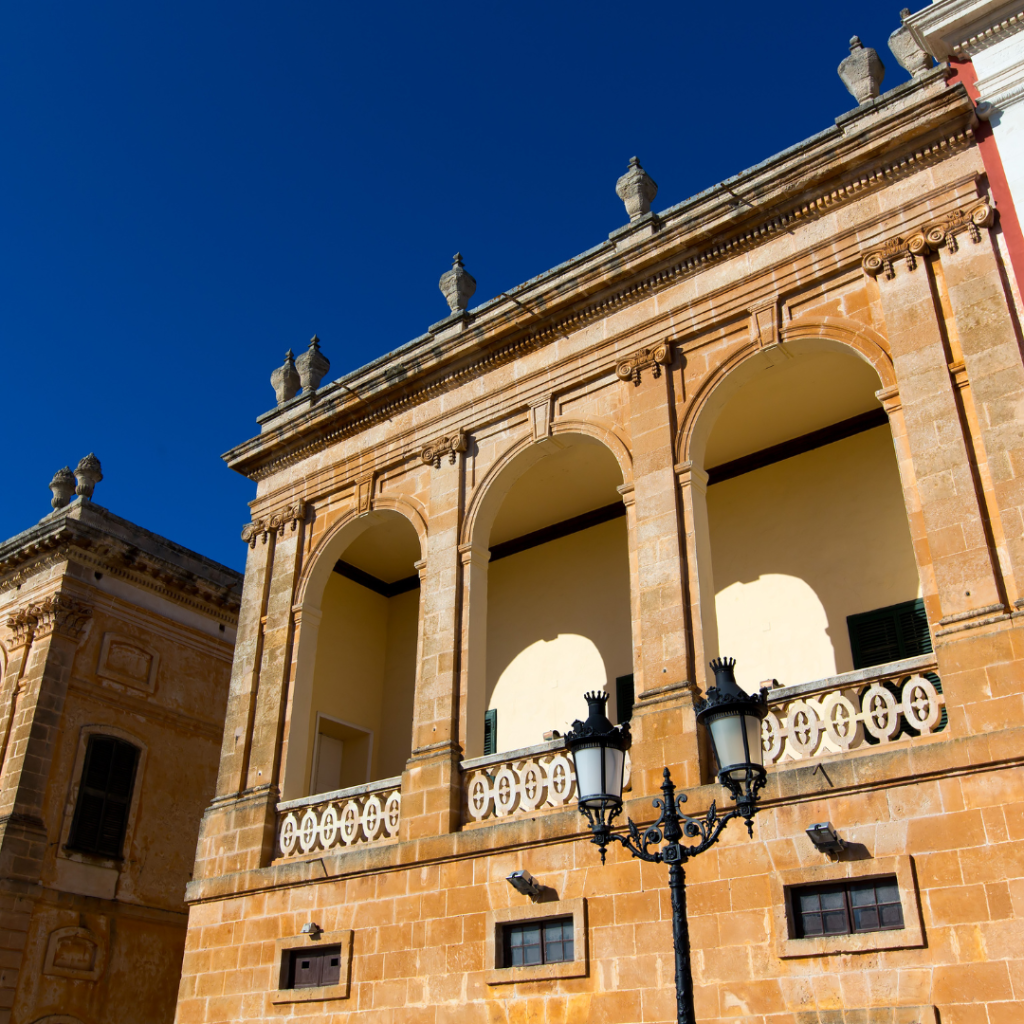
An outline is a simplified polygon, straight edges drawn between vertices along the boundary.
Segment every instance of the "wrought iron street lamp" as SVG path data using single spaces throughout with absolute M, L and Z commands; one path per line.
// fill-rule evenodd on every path
M 697 720 L 709 730 L 720 782 L 728 788 L 737 806 L 720 817 L 714 801 L 705 816 L 695 819 L 680 812 L 687 795 L 677 795 L 668 768 L 664 769 L 662 797 L 653 800 L 653 806 L 661 811 L 658 821 L 641 832 L 632 820 L 627 820 L 628 835 L 612 832 L 612 822 L 621 813 L 624 760 L 631 741 L 628 723 L 614 727 L 605 714 L 607 694 L 598 692 L 585 694 L 590 709 L 586 722 L 575 721 L 565 740 L 574 760 L 580 812 L 587 817 L 604 864 L 607 845 L 615 840 L 639 860 L 668 864 L 672 908 L 678 1024 L 695 1024 L 688 930 L 686 915 L 684 862 L 712 846 L 730 820 L 742 816 L 751 835 L 758 794 L 766 781 L 761 740 L 761 723 L 767 712 L 767 689 L 748 696 L 735 682 L 733 659 L 717 659 L 711 663 L 716 682 L 697 703 Z M 679 842 L 684 837 L 699 840 L 692 844 Z

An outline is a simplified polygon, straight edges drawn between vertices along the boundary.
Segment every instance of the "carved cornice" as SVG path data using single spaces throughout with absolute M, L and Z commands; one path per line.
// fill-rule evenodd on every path
M 1024 30 L 1024 11 L 1020 11 L 957 43 L 952 46 L 953 52 L 962 57 L 972 57 L 1000 41 Z
M 457 454 L 467 451 L 467 437 L 460 427 L 456 432 L 444 435 L 424 446 L 421 452 L 421 461 L 427 465 L 432 465 L 436 468 L 440 467 L 443 456 L 448 455 L 450 463 L 454 465 L 457 460 Z
M 306 502 L 300 499 L 292 504 L 268 516 L 256 519 L 242 528 L 241 539 L 248 544 L 251 548 L 255 548 L 257 539 L 261 538 L 266 543 L 271 533 L 284 534 L 289 524 L 293 533 L 297 528 L 299 523 L 304 521 L 306 516 L 308 507 Z
M 672 351 L 670 342 L 666 341 L 653 346 L 642 348 L 625 359 L 618 361 L 615 367 L 616 376 L 623 381 L 633 380 L 634 386 L 639 386 L 642 379 L 642 371 L 648 368 L 652 369 L 652 376 L 656 379 L 660 377 L 662 372 L 661 367 L 670 365 L 672 361 Z
M 881 247 L 867 252 L 862 261 L 863 270 L 870 276 L 875 277 L 881 273 L 886 280 L 894 278 L 896 262 L 904 262 L 908 270 L 915 270 L 919 258 L 944 247 L 950 252 L 956 252 L 959 246 L 956 236 L 966 231 L 972 242 L 979 243 L 982 237 L 980 228 L 992 226 L 994 220 L 995 210 L 986 199 L 953 211 L 940 221 L 934 222 L 906 237 L 897 236 L 885 241 Z
M 759 223 L 701 249 L 688 249 L 689 254 L 671 265 L 563 315 L 553 314 L 544 326 L 493 350 L 490 354 L 363 414 L 356 414 L 350 421 L 325 430 L 321 435 L 275 455 L 268 452 L 264 462 L 254 446 L 267 444 L 267 434 L 240 446 L 224 457 L 231 466 L 257 482 L 398 414 L 430 400 L 616 311 L 673 285 L 711 265 L 749 251 L 802 224 L 832 213 L 835 209 L 970 148 L 975 142 L 972 129 L 967 128 L 918 147 L 912 153 L 888 163 L 876 163 L 856 180 L 844 182 L 810 200 L 771 215 Z M 369 381 L 362 387 L 364 405 L 376 389 L 386 390 L 393 367 L 380 369 L 380 383 Z M 338 418 L 327 395 L 321 414 Z M 293 426 L 287 426 L 288 443 L 294 441 Z
M 5 624 L 12 632 L 12 647 L 25 645 L 33 639 L 55 634 L 77 641 L 83 636 L 93 611 L 87 603 L 62 594 L 55 594 L 37 603 L 31 604 L 9 616 Z

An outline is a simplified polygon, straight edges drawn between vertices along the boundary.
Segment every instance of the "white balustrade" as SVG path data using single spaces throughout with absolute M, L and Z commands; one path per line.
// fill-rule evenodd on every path
M 761 725 L 765 765 L 861 749 L 890 743 L 901 737 L 901 726 L 909 727 L 909 736 L 926 736 L 944 728 L 944 698 L 936 684 L 934 656 L 929 654 L 805 684 L 777 689 L 769 693 L 769 712 Z
M 397 777 L 362 786 L 278 804 L 278 847 L 281 856 L 304 855 L 360 845 L 380 839 L 396 837 L 399 829 L 401 801 L 400 788 L 401 778 Z
M 572 804 L 576 797 L 576 781 L 572 758 L 561 739 L 536 746 L 462 762 L 465 820 L 477 822 L 517 815 L 532 815 L 546 808 L 557 808 Z M 627 753 L 624 786 L 628 789 L 630 762 Z

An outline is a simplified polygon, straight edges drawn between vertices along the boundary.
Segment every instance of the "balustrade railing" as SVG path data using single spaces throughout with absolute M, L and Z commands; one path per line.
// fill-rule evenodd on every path
M 280 856 L 307 855 L 315 852 L 348 847 L 397 836 L 400 822 L 401 797 L 400 792 L 401 776 L 361 786 L 278 803 L 278 847 Z
M 517 815 L 533 815 L 547 808 L 560 808 L 571 804 L 576 799 L 576 781 L 572 759 L 566 748 L 564 740 L 560 738 L 539 745 L 463 761 L 464 822 L 478 822 Z M 629 782 L 630 760 L 627 754 L 625 772 L 625 787 Z
M 769 712 L 762 725 L 762 739 L 766 765 L 868 748 L 909 737 L 926 736 L 945 728 L 944 700 L 933 654 L 920 656 L 812 682 L 777 689 L 769 693 Z

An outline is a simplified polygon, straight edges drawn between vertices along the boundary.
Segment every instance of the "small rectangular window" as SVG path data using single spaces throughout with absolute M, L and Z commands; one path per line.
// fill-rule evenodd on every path
M 307 948 L 286 951 L 289 959 L 285 988 L 298 989 L 337 985 L 340 980 L 341 950 L 339 944 L 322 948 Z
M 70 849 L 116 859 L 121 857 L 131 801 L 139 750 L 131 744 L 111 736 L 91 735 L 88 741 L 72 826 L 67 845 Z
M 568 962 L 574 960 L 574 925 L 571 917 L 504 925 L 502 932 L 505 967 L 531 966 L 551 963 Z
M 497 739 L 497 709 L 491 709 L 485 712 L 483 755 L 488 755 L 496 753 Z
M 856 934 L 878 931 L 903 929 L 904 923 L 896 876 L 888 876 L 881 878 L 851 881 L 837 884 L 794 887 L 790 892 L 796 937 L 801 938 Z
M 916 600 L 849 616 L 847 620 L 854 669 L 866 668 L 932 652 L 932 644 L 923 600 Z

